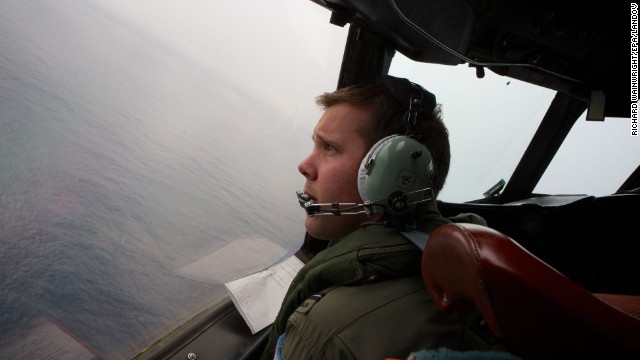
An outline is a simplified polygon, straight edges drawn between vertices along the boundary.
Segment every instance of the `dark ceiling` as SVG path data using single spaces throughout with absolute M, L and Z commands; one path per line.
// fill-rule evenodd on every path
M 383 0 L 377 1 L 341 0 L 313 1 L 334 11 L 332 21 L 339 25 L 354 22 L 384 37 L 395 50 L 416 61 L 449 65 L 467 64 L 566 93 L 588 102 L 593 94 L 605 94 L 605 117 L 630 117 L 630 56 L 629 3 L 596 1 L 581 3 L 556 1 L 456 0 Z

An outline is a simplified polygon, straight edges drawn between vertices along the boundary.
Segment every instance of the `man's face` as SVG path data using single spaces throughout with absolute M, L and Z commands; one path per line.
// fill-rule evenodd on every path
M 309 156 L 298 165 L 298 170 L 307 179 L 303 191 L 319 203 L 343 202 L 348 203 L 362 203 L 357 186 L 357 174 L 362 159 L 369 149 L 367 142 L 360 130 L 365 128 L 370 116 L 370 110 L 363 107 L 343 103 L 334 105 L 326 109 L 315 128 L 312 139 L 314 144 L 313 149 Z M 356 215 L 330 216 L 317 215 L 312 217 L 307 216 L 305 226 L 308 233 L 315 238 L 327 240 L 338 240 L 357 229 L 363 221 L 372 221 L 363 214 Z

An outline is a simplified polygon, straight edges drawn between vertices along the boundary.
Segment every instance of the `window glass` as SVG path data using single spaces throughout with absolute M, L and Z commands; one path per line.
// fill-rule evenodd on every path
M 627 178 L 636 168 L 639 164 L 640 144 L 637 136 L 631 136 L 631 120 L 627 118 L 607 118 L 603 121 L 586 121 L 586 111 L 576 122 L 535 189 L 535 193 L 554 194 L 584 194 L 598 196 L 609 195 L 615 193 Z
M 304 183 L 295 166 L 310 148 L 309 136 L 319 114 L 313 97 L 336 86 L 347 29 L 328 24 L 329 12 L 314 3 L 286 0 L 277 4 L 256 0 L 238 2 L 122 0 L 64 1 L 0 1 L 0 252 L 0 352 L 3 358 L 56 358 L 55 354 L 66 353 L 72 358 L 126 359 L 226 295 L 222 283 L 261 269 L 299 246 L 304 234 L 303 213 L 294 194 Z
M 442 104 L 443 117 L 449 131 L 452 157 L 449 174 L 439 198 L 444 201 L 457 202 L 471 201 L 482 198 L 484 193 L 502 179 L 508 180 L 534 134 L 555 94 L 554 91 L 502 76 L 487 70 L 484 78 L 476 78 L 475 69 L 465 65 L 451 66 L 416 63 L 397 53 L 391 65 L 390 74 L 401 77 L 405 77 L 421 85 L 436 95 L 438 103 Z

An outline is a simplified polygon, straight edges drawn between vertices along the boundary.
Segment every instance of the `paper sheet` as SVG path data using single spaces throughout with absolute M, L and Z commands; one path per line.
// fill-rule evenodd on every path
M 276 317 L 288 288 L 296 274 L 304 265 L 297 257 L 292 256 L 266 270 L 226 283 L 224 283 L 234 304 L 251 330 L 252 335 L 263 329 L 274 321 Z

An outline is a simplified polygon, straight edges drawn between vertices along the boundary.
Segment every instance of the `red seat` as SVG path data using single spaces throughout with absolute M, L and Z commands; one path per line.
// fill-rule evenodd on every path
M 480 310 L 492 331 L 507 342 L 518 354 L 527 358 L 572 357 L 580 356 L 613 358 L 621 355 L 638 358 L 640 351 L 640 296 L 591 293 L 546 264 L 505 235 L 489 228 L 471 224 L 449 224 L 440 227 L 433 232 L 427 242 L 422 261 L 422 269 L 425 285 L 441 310 L 459 313 L 469 310 L 473 304 Z

